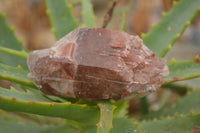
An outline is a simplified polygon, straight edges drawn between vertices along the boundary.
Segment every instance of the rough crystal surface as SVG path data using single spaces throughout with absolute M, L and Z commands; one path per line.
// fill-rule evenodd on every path
M 126 98 L 137 94 L 142 95 L 154 91 L 161 86 L 164 76 L 168 75 L 168 68 L 166 64 L 166 60 L 159 58 L 143 44 L 142 40 L 137 36 L 130 35 L 124 32 L 99 28 L 78 28 L 73 31 L 62 38 L 52 47 L 48 49 L 38 50 L 32 52 L 28 58 L 28 64 L 30 71 L 29 78 L 34 80 L 36 86 L 43 92 L 51 95 L 55 95 L 63 97 L 83 98 L 88 100 L 115 99 L 117 100 Z

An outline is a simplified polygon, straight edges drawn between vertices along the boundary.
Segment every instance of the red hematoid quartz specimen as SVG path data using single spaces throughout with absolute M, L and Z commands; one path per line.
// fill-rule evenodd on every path
M 73 31 L 62 38 L 52 47 L 47 49 L 33 51 L 28 58 L 28 64 L 30 71 L 29 77 L 35 81 L 35 85 L 42 91 L 47 94 L 65 97 L 81 98 L 89 100 L 112 99 L 117 100 L 144 94 L 154 91 L 161 86 L 164 76 L 168 75 L 168 68 L 166 64 L 166 60 L 159 58 L 144 45 L 141 39 L 137 36 L 130 35 L 124 32 L 99 28 L 78 28 Z

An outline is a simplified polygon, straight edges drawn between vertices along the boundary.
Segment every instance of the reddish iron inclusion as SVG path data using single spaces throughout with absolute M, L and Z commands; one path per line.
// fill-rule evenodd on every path
M 168 75 L 168 68 L 166 64 L 166 60 L 159 58 L 145 46 L 139 37 L 130 35 L 124 32 L 99 28 L 78 28 L 73 31 L 62 38 L 52 47 L 47 49 L 33 51 L 28 58 L 28 64 L 30 71 L 29 77 L 34 80 L 36 86 L 42 91 L 47 94 L 65 97 L 81 98 L 89 100 L 111 99 L 115 99 L 117 100 L 122 99 L 136 95 L 142 95 L 154 91 L 161 86 L 164 76 Z

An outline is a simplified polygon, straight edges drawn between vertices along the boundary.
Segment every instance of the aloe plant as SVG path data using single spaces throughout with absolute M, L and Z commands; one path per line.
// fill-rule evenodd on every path
M 0 87 L 0 118 L 0 133 L 11 133 L 18 132 L 23 133 L 27 132 L 36 133 L 42 132 L 73 133 L 131 133 L 135 132 L 142 133 L 146 132 L 153 133 L 166 133 L 191 132 L 192 128 L 200 123 L 200 98 L 200 92 L 197 90 L 186 89 L 175 83 L 175 82 L 200 77 L 200 64 L 198 55 L 194 59 L 182 61 L 177 61 L 173 59 L 167 63 L 171 74 L 164 79 L 163 88 L 167 87 L 170 88 L 160 101 L 162 106 L 158 111 L 152 112 L 144 111 L 145 113 L 138 118 L 128 118 L 128 101 L 115 101 L 111 100 L 90 102 L 78 99 L 72 99 L 68 98 L 64 99 L 59 97 L 46 95 L 42 93 L 36 88 L 31 80 L 27 78 L 28 71 L 26 63 L 28 52 L 23 49 L 22 42 L 15 37 L 13 28 L 8 25 L 5 20 L 5 14 L 0 14 L 0 78 L 6 80 L 13 82 L 12 86 L 8 89 Z M 175 2 L 172 9 L 167 13 L 165 13 L 159 23 L 153 26 L 151 30 L 147 33 L 142 35 L 144 42 L 157 56 L 164 57 L 171 48 L 174 43 L 178 39 L 195 16 L 200 10 L 200 0 L 182 0 L 179 2 Z M 64 0 L 46 0 L 47 12 L 52 26 L 52 30 L 54 33 L 57 40 L 79 26 L 94 27 L 96 26 L 95 17 L 90 0 L 81 0 L 82 12 L 82 22 L 78 22 L 72 13 L 73 6 Z M 184 89 L 187 94 L 179 98 L 173 103 L 169 104 L 165 104 L 166 99 L 168 99 L 170 92 L 177 89 Z M 125 15 L 123 12 L 121 25 L 119 30 L 123 30 L 125 25 Z M 145 110 L 149 110 L 147 104 L 148 102 L 146 98 L 142 99 L 145 109 Z M 15 116 L 14 114 L 9 112 L 15 112 Z M 57 120 L 58 117 L 62 121 Z

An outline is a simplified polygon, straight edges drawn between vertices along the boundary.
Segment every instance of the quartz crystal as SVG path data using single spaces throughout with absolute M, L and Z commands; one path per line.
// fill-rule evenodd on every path
M 34 80 L 35 85 L 43 92 L 47 94 L 65 97 L 80 98 L 90 100 L 112 99 L 119 100 L 139 95 L 143 95 L 148 93 L 154 91 L 161 86 L 164 76 L 168 75 L 168 68 L 166 64 L 166 60 L 159 58 L 143 44 L 143 41 L 137 36 L 130 35 L 125 32 L 100 28 L 77 28 L 59 40 L 51 48 L 33 51 L 28 57 L 28 66 L 30 70 L 28 77 Z

